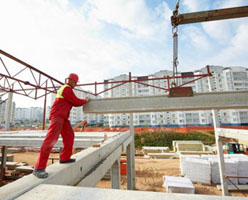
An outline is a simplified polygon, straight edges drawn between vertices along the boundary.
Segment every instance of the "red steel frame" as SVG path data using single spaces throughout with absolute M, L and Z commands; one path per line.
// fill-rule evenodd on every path
M 21 95 L 35 99 L 35 100 L 44 96 L 45 96 L 44 104 L 43 121 L 43 130 L 45 127 L 46 103 L 46 98 L 47 94 L 52 93 L 56 93 L 59 86 L 55 85 L 62 85 L 63 83 L 43 72 L 15 57 L 0 49 L 0 63 L 3 67 L 3 71 L 0 67 L 0 98 L 9 92 L 15 93 Z M 6 60 L 6 58 L 16 62 L 20 64 L 20 70 L 15 72 L 11 74 L 6 65 L 2 57 L 3 55 Z M 27 72 L 29 73 L 29 77 L 25 77 L 25 80 L 17 77 L 22 73 Z M 37 94 L 41 90 L 46 92 L 43 94 Z M 5 103 L 7 99 L 6 99 L 0 103 Z
M 240 179 L 245 178 L 247 179 L 248 177 L 234 176 L 225 176 L 227 180 L 228 179 L 230 181 L 232 185 L 234 185 L 235 188 L 246 197 L 247 197 L 247 195 L 239 189 L 237 185 L 234 183 L 233 182 L 231 179 L 232 178 L 239 178 L 237 179 L 242 178 Z
M 11 92 L 29 97 L 35 100 L 39 98 L 44 97 L 43 127 L 43 129 L 45 128 L 46 100 L 47 95 L 51 93 L 56 93 L 58 88 L 65 83 L 60 81 L 37 69 L 23 61 L 9 54 L 2 50 L 0 50 L 0 64 L 2 64 L 5 71 L 5 75 L 1 69 L 0 78 L 0 98 L 9 92 Z M 90 86 L 94 86 L 94 92 L 92 92 L 80 89 L 75 89 L 79 91 L 96 96 L 130 82 L 143 85 L 150 87 L 156 88 L 167 92 L 171 89 L 170 79 L 190 78 L 194 78 L 193 80 L 189 81 L 177 86 L 178 87 L 182 87 L 188 84 L 196 81 L 208 76 L 212 76 L 209 69 L 209 66 L 207 66 L 207 74 L 193 75 L 178 76 L 172 77 L 168 76 L 159 78 L 147 78 L 136 80 L 132 79 L 131 71 L 129 74 L 129 79 L 120 81 L 100 82 L 81 84 L 77 85 L 83 87 Z M 4 61 L 1 57 L 2 55 L 18 63 L 22 66 L 20 70 L 11 75 Z M 167 88 L 164 88 L 154 85 L 143 82 L 153 81 L 154 80 L 167 80 Z M 16 77 L 28 69 L 30 73 L 30 77 L 26 77 L 27 81 Z M 109 88 L 98 92 L 97 87 L 100 85 L 104 85 L 107 84 L 117 84 Z M 38 96 L 38 91 L 44 90 L 44 94 Z M 34 74 L 38 74 L 38 79 Z M 41 82 L 42 78 L 46 79 Z M 5 99 L 2 103 L 8 99 Z M 14 83 L 9 83 L 12 81 Z
M 206 74 L 192 75 L 178 76 L 172 77 L 168 76 L 159 78 L 146 78 L 137 80 L 133 80 L 130 71 L 129 74 L 129 80 L 116 81 L 104 82 L 99 82 L 83 84 L 81 84 L 77 85 L 82 87 L 87 86 L 94 86 L 94 93 L 88 91 L 77 89 L 79 91 L 90 94 L 96 96 L 118 87 L 124 84 L 131 82 L 138 84 L 144 85 L 146 86 L 155 88 L 160 89 L 165 91 L 169 91 L 171 87 L 170 84 L 170 79 L 191 78 L 196 78 L 193 80 L 189 81 L 177 86 L 178 87 L 182 87 L 188 84 L 196 81 L 208 76 L 212 76 L 211 72 L 210 71 L 209 66 L 207 66 L 207 72 Z M 167 80 L 167 88 L 163 88 L 158 86 L 149 84 L 147 83 L 143 83 L 143 81 L 152 81 L 154 80 Z M 100 92 L 97 92 L 97 86 L 100 85 L 105 85 L 108 84 L 118 84 L 114 86 L 104 90 Z

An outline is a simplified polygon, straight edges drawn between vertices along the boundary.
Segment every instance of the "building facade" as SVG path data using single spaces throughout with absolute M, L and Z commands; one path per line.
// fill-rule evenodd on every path
M 17 109 L 16 107 L 15 114 L 15 121 L 18 122 L 30 121 L 33 122 L 42 122 L 43 120 L 43 109 L 42 107 L 38 107 L 22 108 L 18 107 Z

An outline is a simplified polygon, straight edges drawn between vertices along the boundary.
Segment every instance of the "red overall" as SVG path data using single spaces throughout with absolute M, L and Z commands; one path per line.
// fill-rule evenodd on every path
M 60 133 L 63 140 L 63 147 L 62 151 L 60 155 L 60 160 L 65 161 L 69 160 L 72 154 L 72 151 L 74 139 L 74 133 L 69 120 L 68 119 L 72 106 L 81 106 L 88 102 L 84 99 L 80 99 L 76 97 L 71 87 L 66 84 L 60 88 L 57 94 L 55 101 L 52 106 L 49 117 L 50 123 L 47 134 L 44 140 L 40 150 L 40 155 L 34 169 L 45 169 L 49 155 L 53 147 L 58 140 Z

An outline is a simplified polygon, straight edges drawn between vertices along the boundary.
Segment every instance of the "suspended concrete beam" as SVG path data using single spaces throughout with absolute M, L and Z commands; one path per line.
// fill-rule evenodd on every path
M 166 95 L 156 96 L 148 96 L 113 98 L 93 99 L 82 108 L 85 113 L 100 113 L 98 114 L 107 113 L 125 113 L 148 112 L 160 112 L 177 111 L 200 110 L 223 109 L 248 109 L 248 91 L 236 91 L 234 92 L 221 92 L 201 93 L 197 93 L 190 97 L 170 97 Z
M 92 169 L 93 169 L 107 158 L 113 152 L 121 146 L 123 149 L 126 140 L 129 140 L 130 134 L 129 130 L 126 132 L 120 133 L 114 137 L 107 140 L 99 147 L 91 147 L 85 150 L 73 155 L 72 157 L 76 158 L 76 162 L 71 164 L 63 165 L 56 163 L 52 165 L 48 166 L 46 170 L 49 174 L 48 178 L 44 179 L 40 179 L 31 174 L 20 179 L 10 184 L 0 187 L 0 200 L 7 200 L 5 199 L 11 200 L 16 198 L 22 195 L 32 189 L 41 184 L 52 184 L 54 185 L 49 187 L 54 188 L 56 184 L 65 185 L 76 185 L 82 181 L 82 179 L 86 177 L 93 172 Z M 69 200 L 73 197 L 70 195 Z M 88 183 L 89 185 L 92 183 Z
M 121 199 L 122 200 L 133 200 L 131 199 L 140 200 L 154 200 L 152 199 L 161 200 L 219 200 L 244 200 L 248 198 L 244 197 L 226 197 L 214 195 L 182 194 L 172 193 L 156 192 L 138 191 L 122 190 L 108 189 L 90 188 L 74 187 L 70 186 L 52 185 L 54 186 L 48 185 L 39 185 L 39 186 L 16 199 L 19 200 L 45 200 L 43 199 L 50 200 L 79 200 L 83 199 L 98 200 L 102 199 L 111 200 Z
M 221 137 L 231 138 L 236 139 L 244 140 L 248 140 L 248 130 L 236 129 L 232 129 L 220 128 L 216 128 L 215 130 L 217 135 Z
M 172 25 L 173 26 L 185 24 L 203 22 L 212 21 L 229 19 L 245 17 L 248 17 L 248 6 L 244 6 L 242 7 L 238 7 L 221 9 L 205 11 L 190 13 L 180 14 L 174 18 L 173 15 L 171 19 Z

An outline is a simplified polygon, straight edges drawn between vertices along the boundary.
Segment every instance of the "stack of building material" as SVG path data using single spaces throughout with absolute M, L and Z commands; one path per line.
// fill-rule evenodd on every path
M 219 165 L 218 158 L 209 158 L 209 160 L 211 163 L 211 175 L 212 183 L 217 184 L 221 183 L 220 182 Z M 238 160 L 232 159 L 227 159 L 229 158 L 225 159 L 225 163 L 226 173 L 227 176 L 238 176 Z M 234 184 L 238 184 L 238 179 L 236 178 L 232 178 L 230 179 Z M 229 181 L 226 182 L 229 184 L 231 184 L 231 182 Z
M 184 162 L 185 164 L 184 163 L 185 176 L 187 177 L 193 182 L 207 184 L 211 184 L 211 166 L 209 161 L 195 158 L 186 158 Z
M 8 170 L 14 170 L 16 167 L 18 163 L 16 162 L 6 162 L 6 166 Z M 1 163 L 0 161 L 0 165 L 1 167 Z
M 238 161 L 238 176 L 241 177 L 248 177 L 248 158 L 239 158 Z M 248 178 L 241 178 L 238 180 L 240 184 L 248 184 Z
M 12 154 L 7 154 L 6 161 L 13 162 L 14 159 L 14 155 Z M 2 156 L 0 154 L 0 162 L 2 160 Z
M 16 169 L 16 172 L 28 174 L 33 172 L 34 168 L 33 170 L 33 167 L 29 166 L 18 166 L 20 167 L 16 167 L 15 171 Z
M 171 159 L 178 158 L 178 154 L 176 153 L 148 153 L 149 158 L 164 159 Z
M 186 158 L 193 158 L 200 159 L 201 158 L 200 155 L 184 155 L 180 153 L 179 155 L 180 161 L 180 166 L 181 174 L 184 175 L 185 175 L 185 162 Z
M 182 193 L 193 194 L 195 193 L 195 189 L 194 186 L 189 178 L 178 177 L 170 176 L 163 176 L 164 183 L 163 185 L 168 193 Z
M 162 153 L 169 152 L 169 147 L 151 147 L 143 146 L 142 149 L 143 153 L 146 155 L 149 153 Z
M 217 184 L 221 183 L 220 182 L 219 165 L 219 161 L 217 156 L 215 155 L 202 155 L 201 157 L 198 155 L 184 155 L 180 154 L 180 163 L 181 171 L 182 175 L 186 175 L 189 179 L 190 178 L 192 182 L 207 183 L 209 182 L 208 177 L 209 171 L 208 164 L 206 163 L 210 163 L 210 171 L 211 171 L 210 175 L 212 183 Z M 248 177 L 248 156 L 241 154 L 225 154 L 224 157 L 225 157 L 225 161 L 226 175 L 229 176 L 233 176 Z M 241 184 L 247 184 L 248 182 L 248 178 L 230 178 L 230 179 L 234 184 L 238 184 L 238 182 Z M 226 182 L 230 185 L 233 184 L 229 181 Z M 200 166 L 199 163 L 200 163 L 202 164 Z M 204 164 L 206 164 L 205 168 Z M 200 172 L 200 176 L 199 178 L 199 174 Z M 199 179 L 202 178 L 203 180 Z M 202 160 L 203 162 L 201 163 Z
M 181 151 L 178 153 L 185 155 L 210 155 L 214 153 L 211 151 Z
M 217 158 L 217 156 L 215 155 L 201 155 L 201 159 L 208 160 L 211 158 Z
M 205 149 L 204 144 L 200 141 L 190 141 L 192 140 L 185 141 L 181 141 L 175 140 L 177 141 L 173 141 L 173 149 L 175 152 L 186 151 L 205 151 Z
M 233 158 L 238 160 L 238 170 L 237 168 L 238 176 L 241 177 L 248 177 L 248 156 L 243 154 L 228 154 L 229 158 L 233 159 Z M 248 184 L 248 178 L 239 178 L 238 182 L 241 184 Z

